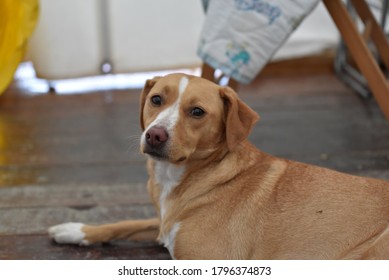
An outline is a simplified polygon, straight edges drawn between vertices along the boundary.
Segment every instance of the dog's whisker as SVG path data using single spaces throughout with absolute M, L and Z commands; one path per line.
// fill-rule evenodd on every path
M 139 153 L 139 145 L 130 145 L 127 149 L 127 153 Z
M 131 141 L 137 140 L 140 140 L 141 139 L 141 135 L 130 135 L 130 136 L 126 138 Z
M 129 141 L 129 145 L 127 149 L 127 152 L 139 152 L 139 148 L 141 137 L 141 135 L 132 135 L 127 138 Z

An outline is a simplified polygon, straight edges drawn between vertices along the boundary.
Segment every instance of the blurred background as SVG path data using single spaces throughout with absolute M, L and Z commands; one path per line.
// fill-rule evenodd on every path
M 39 4 L 39 15 L 35 30 L 28 42 L 26 56 L 16 76 L 21 79 L 26 90 L 33 92 L 46 92 L 51 89 L 59 93 L 84 91 L 99 88 L 113 88 L 142 87 L 146 78 L 156 74 L 144 74 L 150 72 L 188 69 L 191 73 L 199 73 L 202 62 L 196 53 L 205 16 L 203 4 L 200 0 L 181 1 L 177 0 L 168 0 L 161 2 L 150 0 L 141 1 L 131 0 L 112 0 L 59 1 L 41 0 Z M 334 51 L 339 39 L 337 30 L 321 2 L 316 9 L 311 13 L 272 58 L 275 61 L 317 54 L 330 50 Z M 100 76 L 94 79 L 68 80 L 94 76 Z M 100 74 L 111 74 L 105 77 Z

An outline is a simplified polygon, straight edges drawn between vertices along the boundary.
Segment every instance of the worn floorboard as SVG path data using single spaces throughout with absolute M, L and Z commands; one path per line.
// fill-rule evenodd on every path
M 140 90 L 93 92 L 81 95 L 46 95 L 30 96 L 15 84 L 0 98 L 0 259 L 168 259 L 169 255 L 164 248 L 155 243 L 116 242 L 112 244 L 92 247 L 60 246 L 51 242 L 46 235 L 47 227 L 54 224 L 71 221 L 102 223 L 119 220 L 151 217 L 155 214 L 145 188 L 146 174 L 144 158 L 138 153 L 138 143 L 140 134 L 138 117 L 139 107 L 138 101 Z M 261 119 L 249 138 L 261 149 L 275 155 L 335 169 L 346 172 L 389 180 L 389 122 L 385 120 L 374 100 L 363 100 L 349 90 L 331 73 L 304 75 L 268 75 L 255 81 L 252 85 L 239 87 L 240 96 L 261 115 Z
M 21 235 L 5 236 L 1 237 L 0 252 L 0 259 L 5 260 L 11 259 L 20 260 L 49 260 L 64 259 L 87 260 L 105 259 L 110 260 L 134 260 L 153 259 L 159 260 L 170 259 L 168 252 L 164 247 L 152 242 L 147 243 L 129 242 L 116 242 L 108 244 L 96 245 L 89 247 L 80 247 L 68 245 L 58 245 L 48 239 L 46 235 L 39 235 L 31 234 L 29 235 Z

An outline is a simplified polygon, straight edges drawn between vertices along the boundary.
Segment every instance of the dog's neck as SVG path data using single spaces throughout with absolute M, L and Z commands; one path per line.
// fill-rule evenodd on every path
M 263 153 L 255 148 L 252 144 L 247 141 L 243 141 L 235 150 L 231 151 L 224 147 L 212 153 L 209 157 L 197 160 L 191 160 L 182 164 L 175 164 L 164 161 L 157 161 L 150 159 L 153 170 L 150 175 L 155 183 L 159 185 L 160 191 L 159 200 L 161 204 L 161 215 L 164 210 L 162 204 L 170 194 L 174 193 L 179 196 L 185 193 L 193 197 L 209 192 L 214 184 L 209 185 L 197 183 L 200 182 L 217 182 L 220 184 L 228 181 L 232 179 L 244 169 L 247 169 L 254 164 Z M 209 180 L 205 180 L 207 176 Z M 189 196 L 187 199 L 191 199 Z

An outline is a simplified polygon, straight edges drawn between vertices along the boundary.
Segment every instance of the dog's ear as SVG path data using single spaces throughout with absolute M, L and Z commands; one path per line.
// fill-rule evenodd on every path
M 149 93 L 153 87 L 161 77 L 158 76 L 154 77 L 154 78 L 146 80 L 144 87 L 141 94 L 140 101 L 140 123 L 142 131 L 145 129 L 144 125 L 143 114 L 144 106 L 146 102 L 146 99 Z
M 237 145 L 248 137 L 254 125 L 259 119 L 259 115 L 248 106 L 244 102 L 240 100 L 236 92 L 232 89 L 228 87 L 224 87 L 220 89 L 220 95 L 224 102 L 226 134 L 227 145 L 230 151 L 234 150 Z

